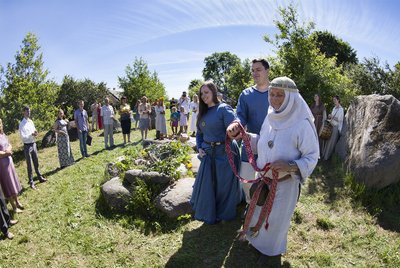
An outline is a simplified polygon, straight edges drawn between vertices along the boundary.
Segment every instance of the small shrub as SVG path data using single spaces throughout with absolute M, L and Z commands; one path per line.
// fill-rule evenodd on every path
M 332 258 L 329 254 L 325 253 L 319 253 L 315 255 L 315 259 L 319 267 L 323 267 L 332 266 L 333 264 Z
M 293 216 L 293 220 L 296 224 L 300 224 L 302 223 L 304 218 L 302 214 L 301 214 L 299 210 L 296 209 L 294 212 Z
M 327 231 L 332 229 L 336 226 L 327 218 L 318 218 L 316 221 L 318 227 L 323 230 Z

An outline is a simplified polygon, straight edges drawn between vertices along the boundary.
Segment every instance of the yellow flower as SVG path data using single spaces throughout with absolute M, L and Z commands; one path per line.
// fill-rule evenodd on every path
M 186 164 L 186 166 L 189 170 L 192 166 L 192 163 L 190 162 Z

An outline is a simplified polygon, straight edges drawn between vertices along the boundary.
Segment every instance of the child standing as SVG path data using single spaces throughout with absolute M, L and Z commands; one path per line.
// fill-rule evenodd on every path
M 187 133 L 188 122 L 187 117 L 185 111 L 185 107 L 181 106 L 180 109 L 181 114 L 179 122 L 180 122 L 180 133 Z
M 172 107 L 171 110 L 170 120 L 170 124 L 172 131 L 173 135 L 177 135 L 178 123 L 180 119 L 180 115 L 177 111 L 177 109 L 176 107 Z

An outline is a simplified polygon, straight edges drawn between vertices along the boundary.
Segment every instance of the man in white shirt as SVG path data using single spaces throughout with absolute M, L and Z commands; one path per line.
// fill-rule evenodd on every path
M 38 133 L 33 122 L 30 118 L 30 109 L 27 105 L 23 109 L 23 113 L 24 117 L 19 125 L 19 131 L 21 139 L 24 144 L 24 155 L 26 160 L 27 166 L 28 178 L 28 182 L 31 188 L 35 190 L 36 188 L 33 180 L 32 163 L 33 161 L 34 166 L 39 182 L 45 182 L 47 181 L 42 175 L 39 170 L 39 165 L 37 152 L 37 148 L 35 140 L 36 136 L 37 138 Z
M 185 111 L 184 115 L 185 114 L 187 118 L 187 121 L 189 121 L 190 102 L 190 98 L 187 95 L 186 91 L 183 91 L 182 96 L 180 98 L 178 102 L 179 106 L 179 112 L 181 109 L 181 107 L 184 107 Z
M 101 115 L 103 119 L 104 133 L 105 148 L 108 149 L 114 147 L 113 131 L 114 117 L 114 111 L 113 107 L 109 104 L 109 98 L 105 98 L 105 104 L 101 109 Z M 110 146 L 107 146 L 109 142 Z

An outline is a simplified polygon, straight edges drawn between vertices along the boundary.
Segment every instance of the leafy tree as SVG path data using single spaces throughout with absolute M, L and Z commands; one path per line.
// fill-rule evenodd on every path
M 151 74 L 148 68 L 147 63 L 141 58 L 136 58 L 132 66 L 128 65 L 125 69 L 126 77 L 118 77 L 119 82 L 119 86 L 124 90 L 124 93 L 128 98 L 132 107 L 138 99 L 145 95 L 149 98 L 154 100 L 163 97 L 167 100 L 166 92 L 165 88 L 163 84 L 159 79 L 157 74 L 155 71 Z
M 366 95 L 371 94 L 390 94 L 398 98 L 400 97 L 400 75 L 399 64 L 395 64 L 394 70 L 391 69 L 387 63 L 385 66 L 381 66 L 379 58 L 375 57 L 370 58 L 365 58 L 361 64 L 353 65 L 346 69 L 346 73 L 351 79 L 354 87 L 357 91 L 358 94 Z
M 326 58 L 324 54 L 320 52 L 310 35 L 315 26 L 313 22 L 299 24 L 297 13 L 292 4 L 285 8 L 280 8 L 279 11 L 281 17 L 281 21 L 274 21 L 279 31 L 273 39 L 268 36 L 264 37 L 265 41 L 271 43 L 277 49 L 276 53 L 276 57 L 271 57 L 270 59 L 273 71 L 270 72 L 271 79 L 277 76 L 284 75 L 293 79 L 298 87 L 302 95 L 308 103 L 312 102 L 314 93 L 320 93 L 323 101 L 328 105 L 328 109 L 332 104 L 332 96 L 337 95 L 341 96 L 343 104 L 346 106 L 355 93 L 350 86 L 350 80 L 341 73 L 341 69 L 336 66 L 334 58 Z
M 389 89 L 391 90 L 387 93 L 391 94 L 400 100 L 400 62 L 398 62 L 394 67 L 394 69 L 390 74 Z
M 228 89 L 226 85 L 226 80 L 232 68 L 237 65 L 240 64 L 240 60 L 238 56 L 229 52 L 217 52 L 205 58 L 204 63 L 205 61 L 205 66 L 203 70 L 203 76 L 206 81 L 212 79 L 217 86 L 219 90 L 223 93 L 227 95 L 228 93 Z
M 310 38 L 312 38 L 321 52 L 325 54 L 325 56 L 329 58 L 336 57 L 336 65 L 338 66 L 342 64 L 354 64 L 358 63 L 357 55 L 353 48 L 346 42 L 327 31 L 316 31 L 311 34 Z
M 227 76 L 227 80 L 226 82 L 228 90 L 228 98 L 232 100 L 231 105 L 235 105 L 236 104 L 240 94 L 244 89 L 250 87 L 253 83 L 251 72 L 251 63 L 249 59 L 245 59 L 241 64 L 238 64 L 232 68 L 230 72 Z
M 4 127 L 7 132 L 16 130 L 22 117 L 22 106 L 27 105 L 32 109 L 32 117 L 35 121 L 35 125 L 39 129 L 49 128 L 53 124 L 55 117 L 55 111 L 54 102 L 59 91 L 59 86 L 53 81 L 47 78 L 49 71 L 43 68 L 43 54 L 39 52 L 40 48 L 37 37 L 32 33 L 28 33 L 23 40 L 20 49 L 15 56 L 15 63 L 8 63 L 5 71 L 3 68 L 3 74 L 5 78 L 1 86 L 2 90 L 1 94 L 0 105 L 2 108 L 0 112 L 4 122 Z
M 200 86 L 204 83 L 204 80 L 200 79 L 194 79 L 190 81 L 188 88 L 188 93 L 190 98 L 192 99 L 195 94 L 199 95 Z
M 74 109 L 78 108 L 77 107 L 77 102 L 80 100 L 84 100 L 85 104 L 85 109 L 90 113 L 90 105 L 96 100 L 101 101 L 108 95 L 108 91 L 105 83 L 103 82 L 97 84 L 89 79 L 79 80 L 75 80 L 73 77 L 66 75 L 63 79 L 60 92 L 57 99 L 55 103 L 56 106 L 64 109 L 66 116 L 72 119 Z

